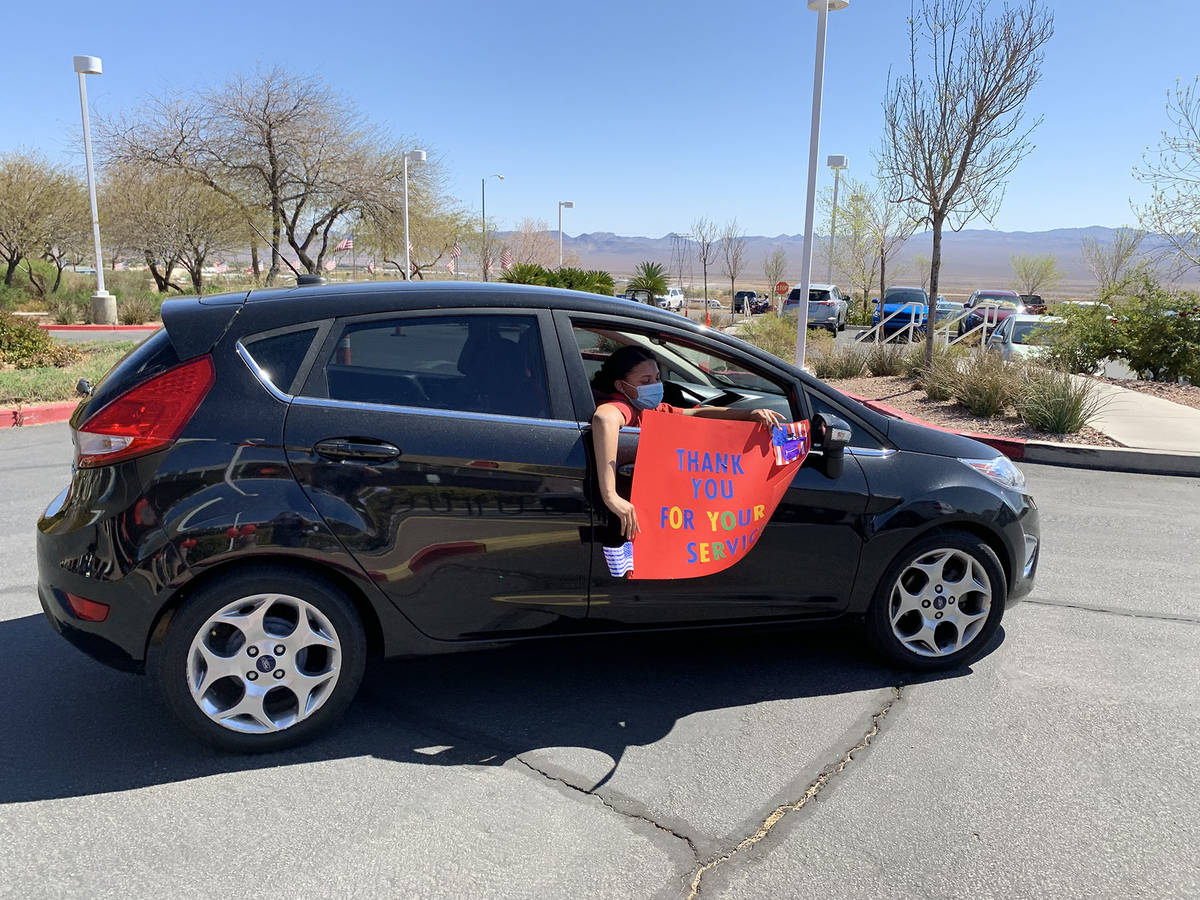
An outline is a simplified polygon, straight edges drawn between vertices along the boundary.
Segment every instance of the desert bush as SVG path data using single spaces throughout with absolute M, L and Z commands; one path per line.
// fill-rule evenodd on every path
M 941 401 L 949 400 L 954 396 L 960 376 L 958 359 L 952 355 L 935 355 L 931 364 L 925 367 L 923 356 L 921 361 L 922 365 L 914 376 L 917 385 L 930 400 Z
M 1117 321 L 1110 326 L 1116 334 L 1116 347 L 1112 355 L 1125 360 L 1130 368 L 1146 379 L 1157 381 L 1176 381 L 1183 377 L 1188 378 L 1194 383 L 1200 382 L 1200 297 L 1190 292 L 1166 292 L 1156 282 L 1148 281 L 1117 312 Z
M 1005 362 L 997 352 L 975 353 L 956 366 L 958 375 L 954 378 L 952 397 L 974 415 L 988 418 L 1001 415 L 1007 408 L 1015 403 L 1021 392 L 1024 381 L 1024 372 L 1022 366 Z
M 1054 314 L 1062 318 L 1064 323 L 1048 333 L 1045 359 L 1051 367 L 1070 372 L 1092 373 L 1098 369 L 1102 360 L 1119 355 L 1120 337 L 1114 323 L 1110 321 L 1111 311 L 1104 306 L 1084 307 L 1061 304 L 1054 308 Z
M 1024 422 L 1037 430 L 1057 435 L 1076 434 L 1102 411 L 1107 400 L 1099 396 L 1096 382 L 1073 375 L 1066 371 L 1031 365 L 1027 371 L 1027 380 L 1016 402 L 1017 413 Z
M 866 354 L 856 348 L 835 348 L 828 353 L 814 354 L 812 361 L 813 370 L 817 377 L 823 379 L 842 379 L 859 377 L 864 374 L 867 363 Z
M 906 359 L 909 353 L 907 349 L 898 345 L 883 343 L 872 344 L 865 354 L 865 365 L 869 374 L 876 377 L 901 375 L 906 371 Z
M 81 307 L 78 299 L 73 290 L 47 296 L 46 304 L 52 320 L 55 324 L 66 325 L 72 324 L 79 320 Z
M 119 322 L 124 325 L 138 325 L 143 324 L 153 318 L 156 312 L 153 301 L 144 295 L 136 295 L 128 298 L 119 298 L 117 304 Z
M 873 311 L 870 306 L 864 308 L 861 302 L 855 301 L 848 305 L 846 325 L 861 326 L 867 326 L 871 325 Z
M 0 311 L 0 363 L 12 365 L 20 369 L 67 365 L 76 361 L 82 356 L 74 347 L 56 345 L 46 332 L 35 325 L 21 321 L 17 318 Z

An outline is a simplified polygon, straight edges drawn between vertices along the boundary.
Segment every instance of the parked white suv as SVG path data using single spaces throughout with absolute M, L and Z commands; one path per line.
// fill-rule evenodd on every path
M 665 296 L 661 300 L 660 307 L 668 310 L 677 311 L 682 311 L 687 303 L 682 288 L 675 287 L 669 288 Z

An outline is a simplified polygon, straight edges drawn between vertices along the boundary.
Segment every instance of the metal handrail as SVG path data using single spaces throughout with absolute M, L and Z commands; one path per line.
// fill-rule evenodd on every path
M 873 343 L 890 343 L 901 335 L 905 335 L 910 342 L 913 334 L 919 329 L 919 310 L 906 305 L 884 318 L 876 325 L 871 327 L 868 331 L 859 333 L 855 338 L 855 342 L 864 342 L 873 337 Z M 885 324 L 902 315 L 907 315 L 909 323 L 892 334 L 880 340 Z

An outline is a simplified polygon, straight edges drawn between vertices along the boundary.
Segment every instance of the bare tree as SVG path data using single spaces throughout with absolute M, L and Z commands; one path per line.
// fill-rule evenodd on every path
M 1139 229 L 1123 227 L 1115 230 L 1111 243 L 1103 244 L 1091 236 L 1083 237 L 1081 250 L 1083 257 L 1098 285 L 1098 295 L 1103 298 L 1123 293 L 1137 276 L 1142 266 L 1134 262 L 1146 233 Z
M 901 249 L 912 235 L 919 223 L 919 219 L 911 212 L 908 206 L 892 201 L 889 195 L 891 191 L 886 181 L 882 177 L 875 189 L 864 194 L 864 211 L 867 217 L 869 234 L 875 248 L 879 281 L 879 297 L 881 302 L 886 293 L 888 263 L 896 252 Z M 864 314 L 869 311 L 867 292 L 863 294 Z
M 546 220 L 527 218 L 519 222 L 514 232 L 509 235 L 509 245 L 515 263 L 524 263 L 538 265 L 548 269 L 556 268 L 558 263 L 558 246 L 555 238 L 548 229 Z
M 846 177 L 843 181 L 845 187 L 844 200 L 839 206 L 838 229 L 834 246 L 833 267 L 837 276 L 849 285 L 851 293 L 857 288 L 865 296 L 872 289 L 879 264 L 879 252 L 874 229 L 874 214 L 871 208 L 872 192 L 864 182 Z M 832 194 L 830 190 L 822 199 L 828 213 L 832 217 Z
M 1134 176 L 1152 188 L 1151 197 L 1145 205 L 1135 208 L 1141 227 L 1163 236 L 1183 270 L 1200 267 L 1200 78 L 1185 86 L 1176 85 L 1174 91 L 1168 92 L 1167 113 L 1172 129 L 1163 130 L 1154 155 L 1144 154 L 1142 167 L 1135 167 Z
M 676 284 L 682 291 L 684 275 L 689 269 L 689 261 L 691 257 L 691 240 L 689 235 L 676 233 L 670 234 L 671 246 L 669 270 L 669 274 L 675 278 Z
M 1029 139 L 1040 118 L 1026 128 L 1022 105 L 1040 78 L 1044 46 L 1053 33 L 1053 15 L 1036 0 L 1007 1 L 996 16 L 990 15 L 991 0 L 922 0 L 919 11 L 914 0 L 910 19 L 910 66 L 908 75 L 889 81 L 884 103 L 885 134 L 879 160 L 886 175 L 899 189 L 898 201 L 919 205 L 933 233 L 929 291 L 937 295 L 944 226 L 958 231 L 977 215 L 990 221 L 1000 207 L 1008 177 L 1032 147 Z M 926 360 L 932 361 L 934 329 L 927 329 Z
M 1013 273 L 1013 284 L 1018 293 L 1028 295 L 1040 294 L 1042 290 L 1048 290 L 1060 281 L 1062 277 L 1057 265 L 1057 259 L 1053 254 L 1033 255 L 1014 255 L 1010 256 Z
M 0 156 L 0 261 L 5 264 L 4 285 L 11 286 L 17 269 L 23 259 L 39 257 L 72 227 L 73 201 L 77 199 L 77 180 L 63 168 L 53 165 L 38 153 L 11 153 Z M 35 289 L 41 292 L 41 286 L 34 282 Z
M 705 217 L 699 217 L 693 222 L 690 236 L 695 245 L 696 254 L 702 270 L 704 298 L 706 311 L 708 307 L 708 267 L 716 262 L 717 255 L 717 244 L 720 232 L 716 223 Z
M 775 285 L 783 281 L 788 263 L 787 254 L 783 249 L 778 247 L 764 259 L 763 270 L 768 286 L 768 291 L 774 293 Z
M 735 294 L 735 284 L 744 267 L 744 259 L 746 244 L 745 234 L 735 218 L 728 222 L 722 231 L 719 241 L 719 248 L 724 271 L 731 284 L 731 312 L 736 315 L 732 300 Z M 748 315 L 751 311 L 747 304 L 746 311 Z
M 57 292 L 61 284 L 63 271 L 67 265 L 80 265 L 94 250 L 91 218 L 87 190 L 83 181 L 77 177 L 67 176 L 62 184 L 49 239 L 42 255 L 56 266 L 56 277 L 50 292 Z
M 917 253 L 914 257 L 912 264 L 915 278 L 919 283 L 922 289 L 928 291 L 929 287 L 931 264 L 930 258 L 925 253 Z
M 347 98 L 335 95 L 319 78 L 296 75 L 278 68 L 249 77 L 237 76 L 220 89 L 177 98 L 152 98 L 134 120 L 102 122 L 103 143 L 110 160 L 147 167 L 156 172 L 181 172 L 212 189 L 239 208 L 248 222 L 264 211 L 270 219 L 271 258 L 268 283 L 279 273 L 281 244 L 284 239 L 308 272 L 319 272 L 338 235 L 333 232 L 345 216 L 365 216 L 402 207 L 400 181 L 403 148 L 370 126 Z M 421 178 L 419 167 L 409 180 Z

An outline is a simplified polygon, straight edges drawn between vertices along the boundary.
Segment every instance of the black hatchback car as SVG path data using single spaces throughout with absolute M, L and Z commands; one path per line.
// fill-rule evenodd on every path
M 757 347 L 657 309 L 587 294 L 523 286 L 449 283 L 298 287 L 166 302 L 162 328 L 116 365 L 80 404 L 71 421 L 76 453 L 70 485 L 48 506 L 38 525 L 39 595 L 50 624 L 84 652 L 121 669 L 152 672 L 174 712 L 198 737 L 241 752 L 274 749 L 309 738 L 345 709 L 357 691 L 369 653 L 390 658 L 535 638 L 712 626 L 777 626 L 855 616 L 887 657 L 918 670 L 960 665 L 982 651 L 998 627 L 1005 605 L 1031 589 L 1039 552 L 1037 509 L 1011 461 L 978 442 L 878 415 Z M 751 552 L 732 568 L 702 578 L 656 581 L 612 578 L 604 562 L 601 534 L 608 514 L 598 498 L 589 430 L 595 403 L 588 379 L 615 348 L 639 343 L 656 354 L 670 404 L 768 408 L 815 425 L 814 446 Z M 628 478 L 640 431 L 628 427 L 620 433 L 619 471 Z

